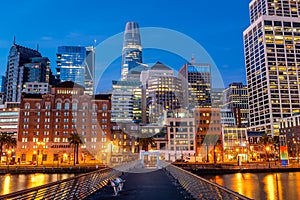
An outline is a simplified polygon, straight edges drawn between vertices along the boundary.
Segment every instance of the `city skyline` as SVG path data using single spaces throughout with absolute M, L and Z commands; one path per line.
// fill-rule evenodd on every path
M 15 35 L 17 44 L 35 49 L 38 43 L 40 52 L 51 60 L 51 68 L 55 69 L 55 55 L 57 47 L 61 45 L 75 45 L 86 46 L 93 45 L 95 40 L 99 43 L 112 36 L 123 31 L 127 21 L 136 21 L 142 27 L 159 27 L 171 29 L 185 34 L 194 39 L 204 47 L 214 60 L 224 79 L 225 86 L 232 82 L 237 81 L 245 82 L 245 71 L 243 53 L 242 31 L 249 25 L 248 6 L 248 2 L 243 2 L 242 9 L 234 9 L 237 7 L 234 3 L 222 2 L 214 6 L 214 12 L 209 12 L 212 3 L 200 3 L 192 0 L 189 4 L 183 3 L 175 3 L 170 5 L 166 2 L 160 2 L 159 6 L 156 6 L 155 2 L 140 4 L 133 8 L 125 3 L 120 2 L 118 8 L 113 6 L 113 10 L 106 10 L 105 8 L 112 7 L 109 2 L 104 2 L 97 6 L 97 2 L 82 5 L 76 2 L 71 4 L 67 2 L 60 3 L 58 8 L 55 3 L 47 4 L 47 10 L 51 13 L 55 7 L 57 15 L 46 16 L 42 14 L 43 7 L 45 3 L 35 1 L 31 1 L 29 6 L 23 3 L 14 5 L 16 12 L 9 20 L 1 22 L 2 26 L 8 30 L 2 34 L 0 42 L 0 63 L 1 69 L 0 73 L 4 74 L 9 49 L 12 43 L 13 37 Z M 154 52 L 150 50 L 144 52 L 144 63 L 153 63 L 160 61 L 178 70 L 186 61 L 179 58 L 174 59 L 174 57 L 165 52 Z M 71 12 L 63 12 L 66 6 L 76 12 L 83 13 L 79 16 L 71 15 Z M 121 57 L 113 63 L 121 72 Z M 31 31 L 23 25 L 29 23 L 37 24 L 31 28 L 38 31 Z M 168 14 L 164 17 L 159 17 L 154 13 L 161 13 L 168 8 Z M 58 22 L 63 18 L 67 19 L 68 25 L 63 27 L 64 24 Z M 1 10 L 1 15 L 9 14 L 5 10 Z M 196 62 L 201 62 L 198 55 L 195 55 Z M 120 77 L 111 77 L 113 81 Z M 122 50 L 117 50 L 121 56 Z M 37 20 L 36 15 L 41 16 Z M 11 6 L 9 2 L 6 6 Z M 132 11 L 137 9 L 137 13 Z M 14 22 L 12 27 L 11 21 Z M 233 75 L 232 71 L 236 71 Z

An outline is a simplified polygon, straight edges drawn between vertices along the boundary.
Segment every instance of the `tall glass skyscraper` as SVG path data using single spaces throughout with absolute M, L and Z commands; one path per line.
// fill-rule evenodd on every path
M 245 59 L 249 99 L 250 127 L 254 130 L 265 130 L 268 135 L 279 136 L 279 119 L 287 117 L 300 112 L 300 86 L 299 84 L 300 76 L 300 7 L 298 1 L 276 0 L 252 0 L 249 5 L 250 9 L 250 15 L 251 25 L 243 32 Z
M 72 81 L 82 86 L 84 86 L 85 76 L 85 65 L 86 53 L 86 49 L 85 47 L 75 46 L 60 46 L 59 48 L 58 46 L 57 61 L 57 71 L 59 75 L 62 82 L 67 81 Z
M 122 66 L 121 79 L 123 80 L 127 80 L 127 75 L 129 71 L 138 66 L 142 64 L 142 50 L 140 34 L 138 24 L 135 22 L 128 22 L 126 25 L 124 35 L 123 47 L 122 52 Z
M 85 94 L 93 95 L 94 93 L 94 83 L 95 65 L 95 54 L 96 48 L 93 46 L 89 46 L 87 47 L 86 48 L 86 54 L 85 71 L 85 86 L 84 84 L 85 90 Z

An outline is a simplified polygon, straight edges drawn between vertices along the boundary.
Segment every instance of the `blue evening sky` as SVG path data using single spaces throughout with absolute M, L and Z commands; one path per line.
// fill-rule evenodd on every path
M 99 43 L 124 30 L 127 21 L 137 21 L 141 27 L 160 27 L 178 31 L 192 38 L 202 45 L 214 60 L 223 78 L 225 86 L 234 81 L 240 81 L 246 83 L 243 49 L 243 40 L 242 33 L 249 24 L 249 12 L 248 5 L 251 0 L 241 1 L 224 1 L 220 0 L 214 1 L 186 0 L 187 1 L 176 0 L 172 1 L 160 0 L 143 1 L 139 0 L 122 1 L 112 0 L 108 1 L 92 0 L 17 0 L 13 1 L 1 1 L 0 12 L 0 74 L 4 74 L 6 69 L 7 56 L 15 34 L 16 43 L 26 47 L 35 48 L 39 43 L 39 49 L 43 56 L 49 57 L 51 61 L 51 67 L 55 69 L 55 54 L 59 45 L 79 45 L 83 46 L 92 45 L 94 40 Z M 144 62 L 151 63 L 160 61 L 178 70 L 184 64 L 185 60 L 167 52 L 148 50 L 143 53 Z M 106 72 L 102 83 L 101 90 L 110 89 L 110 80 L 120 78 L 121 61 L 119 57 L 112 65 L 115 72 Z M 201 62 L 196 55 L 195 62 Z M 114 49 L 119 52 L 121 57 L 121 49 Z

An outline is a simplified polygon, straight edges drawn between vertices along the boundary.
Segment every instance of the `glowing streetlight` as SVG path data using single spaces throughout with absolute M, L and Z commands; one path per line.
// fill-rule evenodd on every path
M 270 147 L 268 145 L 266 148 L 266 156 L 268 161 L 269 167 L 270 169 L 270 160 L 268 156 L 269 150 L 270 152 Z

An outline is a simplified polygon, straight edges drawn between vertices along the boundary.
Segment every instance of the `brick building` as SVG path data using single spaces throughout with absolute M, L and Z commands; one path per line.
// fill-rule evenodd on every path
M 195 122 L 196 132 L 196 156 L 201 158 L 204 161 L 208 162 L 217 161 L 221 161 L 222 151 L 222 142 L 221 131 L 222 133 L 221 125 L 220 108 L 195 108 L 194 111 Z M 217 155 L 220 153 L 220 156 Z
M 78 133 L 83 142 L 79 149 L 79 163 L 98 162 L 108 163 L 108 149 L 110 133 L 110 123 L 111 99 L 110 95 L 96 95 L 94 96 L 84 95 L 84 87 L 70 81 L 66 81 L 54 87 L 50 94 L 22 94 L 20 109 L 17 148 L 17 158 L 21 163 L 32 162 L 36 162 L 39 164 L 47 164 L 56 165 L 73 163 L 73 149 L 69 143 L 69 138 L 72 133 Z

